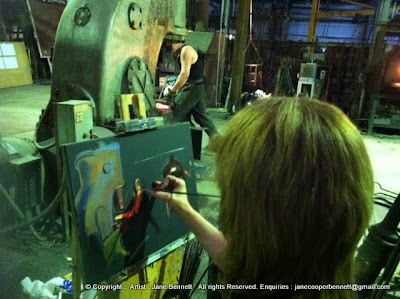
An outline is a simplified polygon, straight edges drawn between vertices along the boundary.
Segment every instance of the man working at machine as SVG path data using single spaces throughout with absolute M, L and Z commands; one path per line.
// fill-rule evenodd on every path
M 178 56 L 179 63 L 181 69 L 179 75 L 172 88 L 166 90 L 164 94 L 166 96 L 170 99 L 173 116 L 172 118 L 172 122 L 182 122 L 190 120 L 190 116 L 193 115 L 195 121 L 202 127 L 204 127 L 206 132 L 210 137 L 218 132 L 215 126 L 207 114 L 205 102 L 206 94 L 203 78 L 203 63 L 197 52 L 192 46 L 186 45 L 181 41 L 167 40 L 167 48 L 171 49 L 174 54 Z

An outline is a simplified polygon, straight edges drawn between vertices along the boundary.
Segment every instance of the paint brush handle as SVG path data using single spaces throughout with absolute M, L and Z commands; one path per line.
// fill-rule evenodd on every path
M 218 195 L 209 194 L 195 193 L 182 192 L 176 191 L 163 190 L 153 189 L 141 189 L 146 192 L 155 191 L 161 191 L 173 194 L 181 194 L 191 196 L 199 196 L 212 197 L 219 198 L 222 196 Z

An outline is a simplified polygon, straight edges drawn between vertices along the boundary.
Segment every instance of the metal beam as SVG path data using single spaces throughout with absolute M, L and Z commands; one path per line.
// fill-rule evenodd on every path
M 336 11 L 322 12 L 318 12 L 317 15 L 317 19 L 326 18 L 346 17 L 353 17 L 357 15 L 368 16 L 374 15 L 375 13 L 375 9 L 363 9 L 361 10 L 350 10 Z
M 196 4 L 195 23 L 195 31 L 203 31 L 203 32 L 207 31 L 208 27 L 210 12 L 210 0 L 196 0 Z
M 363 7 L 371 9 L 375 9 L 375 7 L 374 6 L 363 3 L 358 2 L 350 0 L 341 0 L 341 2 L 347 3 L 360 6 Z
M 310 20 L 308 35 L 307 42 L 314 42 L 315 40 L 317 24 L 317 15 L 319 11 L 320 1 L 321 0 L 313 0 L 311 9 Z
M 229 104 L 228 107 L 228 112 L 230 113 L 234 112 L 233 109 L 233 105 L 238 106 L 240 102 L 240 98 L 242 91 L 243 79 L 244 67 L 246 51 L 248 36 L 249 26 L 250 8 L 251 2 L 250 0 L 238 0 L 238 14 L 236 28 L 236 34 L 234 44 L 232 64 L 232 85 Z
M 390 0 L 381 0 L 377 7 L 377 11 L 374 22 L 373 41 L 370 47 L 369 55 L 367 64 L 368 68 L 372 70 L 376 65 L 378 61 L 380 61 L 384 54 L 384 39 L 386 32 L 385 24 L 387 25 L 389 18 L 391 5 L 392 1 Z
M 375 14 L 375 8 L 372 6 L 351 0 L 340 0 L 343 2 L 349 3 L 361 6 L 367 9 L 353 10 L 333 11 L 325 12 L 319 12 L 320 0 L 313 0 L 311 10 L 309 28 L 307 42 L 314 43 L 316 35 L 317 23 L 318 19 L 326 18 L 347 17 L 353 17 L 357 15 L 370 16 Z M 310 54 L 313 50 L 313 47 L 309 47 Z

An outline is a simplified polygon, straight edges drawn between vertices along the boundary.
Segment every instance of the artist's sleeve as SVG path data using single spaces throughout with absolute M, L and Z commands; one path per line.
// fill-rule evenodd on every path
M 186 46 L 184 46 L 181 52 L 180 58 L 181 66 L 181 70 L 175 83 L 171 89 L 172 92 L 178 92 L 187 81 L 189 77 L 192 63 L 193 55 L 195 55 L 195 51 L 192 47 Z
M 210 257 L 223 272 L 223 265 L 224 253 L 226 249 L 227 245 L 227 239 L 219 229 L 214 226 L 195 210 L 191 207 L 188 209 L 186 209 L 179 212 L 180 215 L 190 228 L 204 248 L 208 253 Z

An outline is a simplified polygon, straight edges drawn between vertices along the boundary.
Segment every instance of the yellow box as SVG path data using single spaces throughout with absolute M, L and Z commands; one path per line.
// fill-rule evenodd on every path
M 122 120 L 127 121 L 131 119 L 130 113 L 129 106 L 132 105 L 133 96 L 135 95 L 131 94 L 122 94 L 117 97 L 117 104 L 119 112 L 119 115 Z
M 141 93 L 136 95 L 135 96 L 135 103 L 138 109 L 138 113 L 137 114 L 139 118 L 145 118 L 147 117 L 146 112 L 146 101 L 145 97 L 143 93 Z
M 120 118 L 124 121 L 132 120 L 131 110 L 135 115 L 136 113 L 137 118 L 147 118 L 146 111 L 146 99 L 143 93 L 138 94 L 122 94 L 118 96 L 116 101 L 117 103 Z

